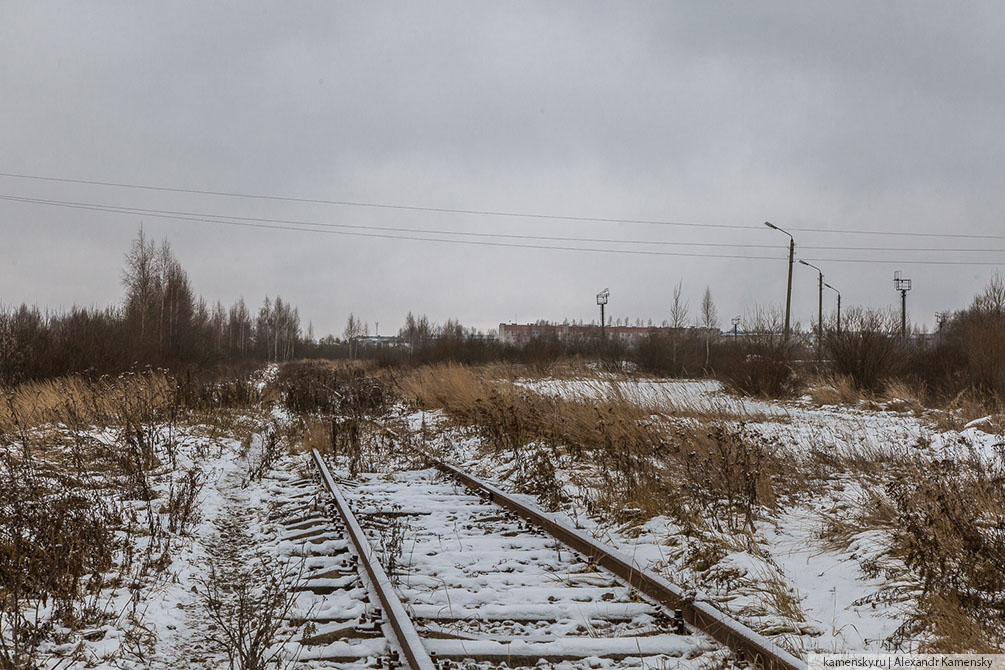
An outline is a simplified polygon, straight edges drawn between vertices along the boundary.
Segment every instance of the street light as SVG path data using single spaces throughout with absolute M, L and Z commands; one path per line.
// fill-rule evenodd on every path
M 823 286 L 824 286 L 822 270 L 816 266 L 809 263 L 801 259 L 799 262 L 818 271 L 819 275 L 818 320 L 818 341 L 817 345 L 818 353 L 818 360 L 821 360 L 822 338 L 823 329 L 822 320 L 822 302 Z
M 841 331 L 841 295 L 839 291 L 829 284 L 825 283 L 824 282 L 824 286 L 834 291 L 837 295 L 837 308 L 836 331 L 839 335 Z
M 765 225 L 770 228 L 786 234 L 790 237 L 788 265 L 788 275 L 784 334 L 785 341 L 788 341 L 790 330 L 791 292 L 792 292 L 792 273 L 794 258 L 794 239 L 791 234 L 771 223 L 766 221 Z

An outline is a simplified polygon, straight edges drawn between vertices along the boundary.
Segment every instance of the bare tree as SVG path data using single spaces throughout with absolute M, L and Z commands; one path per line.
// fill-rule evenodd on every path
M 354 358 L 356 349 L 356 339 L 363 334 L 364 331 L 362 322 L 355 317 L 353 313 L 350 313 L 343 333 L 345 340 L 349 343 L 350 351 L 350 358 Z
M 704 337 L 705 341 L 705 368 L 707 371 L 710 361 L 710 342 L 711 336 L 710 331 L 718 328 L 717 310 L 712 299 L 710 288 L 706 285 L 706 290 L 702 299 L 699 325 L 705 329 Z
M 125 265 L 122 272 L 122 281 L 126 290 L 125 303 L 126 319 L 135 330 L 141 339 L 145 339 L 152 327 L 151 321 L 157 307 L 157 297 L 160 292 L 156 253 L 153 242 L 147 239 L 141 226 L 138 234 L 125 258 Z
M 670 327 L 677 329 L 686 327 L 688 312 L 688 302 L 682 298 L 682 279 L 675 287 L 673 293 L 673 301 L 670 307 Z
M 990 314 L 1001 315 L 1005 310 L 1005 278 L 996 270 L 986 285 L 984 292 L 975 297 L 973 307 L 977 310 Z
M 707 287 L 702 300 L 699 325 L 704 328 L 711 329 L 718 328 L 717 308 L 715 307 L 709 287 Z

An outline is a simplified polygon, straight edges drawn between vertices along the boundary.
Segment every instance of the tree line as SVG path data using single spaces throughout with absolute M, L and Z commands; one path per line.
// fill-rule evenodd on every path
M 464 363 L 515 362 L 543 367 L 563 357 L 579 356 L 616 368 L 630 367 L 661 375 L 681 377 L 717 377 L 739 390 L 760 395 L 780 395 L 797 392 L 803 372 L 843 375 L 863 391 L 876 392 L 892 379 L 909 379 L 928 391 L 947 397 L 969 390 L 996 397 L 1005 396 L 1005 281 L 997 273 L 969 307 L 944 316 L 938 332 L 926 337 L 900 337 L 898 319 L 891 312 L 849 308 L 839 329 L 833 321 L 824 325 L 824 340 L 818 350 L 812 333 L 803 333 L 796 323 L 791 339 L 783 337 L 779 311 L 759 310 L 745 318 L 741 337 L 713 336 L 719 325 L 717 311 L 707 287 L 694 319 L 677 283 L 667 312 L 669 328 L 631 344 L 616 339 L 540 337 L 517 347 L 451 320 L 438 325 L 425 316 L 408 313 L 392 347 L 368 341 L 369 326 L 351 313 L 341 340 L 331 335 L 315 341 L 311 327 L 304 336 L 297 308 L 279 296 L 265 298 L 256 311 L 240 299 L 228 307 L 219 302 L 210 305 L 192 289 L 191 281 L 165 240 L 158 247 L 141 229 L 125 256 L 122 278 L 124 294 L 120 304 L 104 309 L 77 307 L 53 314 L 25 304 L 0 309 L 0 386 L 69 374 L 107 374 L 144 366 L 178 369 L 289 360 L 298 358 L 369 359 L 382 366 L 395 367 L 449 361 Z
M 107 374 L 139 366 L 173 368 L 264 361 L 285 361 L 297 356 L 307 343 L 302 336 L 298 310 L 280 297 L 266 298 L 255 313 L 240 299 L 227 308 L 219 301 L 211 305 L 195 294 L 189 278 L 166 241 L 157 246 L 141 229 L 126 255 L 122 275 L 124 294 L 121 304 L 102 309 L 75 306 L 66 312 L 49 312 L 25 304 L 0 310 L 0 384 L 11 385 L 26 381 L 76 373 Z

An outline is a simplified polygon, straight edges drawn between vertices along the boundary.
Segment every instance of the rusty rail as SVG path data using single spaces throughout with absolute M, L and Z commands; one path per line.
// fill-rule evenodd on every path
M 453 476 L 470 488 L 487 494 L 490 500 L 508 509 L 542 529 L 571 548 L 587 556 L 589 560 L 618 576 L 631 586 L 669 608 L 681 610 L 685 620 L 732 650 L 743 659 L 765 670 L 806 670 L 807 664 L 767 639 L 707 603 L 688 598 L 683 590 L 587 535 L 547 516 L 537 507 L 523 503 L 498 488 L 432 456 L 426 454 L 437 468 Z
M 406 663 L 413 670 L 437 670 L 425 648 L 411 620 L 394 591 L 392 585 L 343 495 L 335 484 L 327 467 L 316 449 L 311 452 L 323 483 L 334 498 L 338 511 L 344 522 L 357 553 L 367 573 L 371 585 L 385 611 L 397 645 L 401 648 Z

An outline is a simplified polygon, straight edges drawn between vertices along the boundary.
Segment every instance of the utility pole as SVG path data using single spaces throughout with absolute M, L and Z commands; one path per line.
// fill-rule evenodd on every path
M 825 283 L 824 282 L 824 286 L 834 291 L 837 295 L 837 309 L 836 330 L 837 334 L 841 334 L 841 295 L 839 291 L 829 284 Z
M 737 331 L 738 325 L 741 321 L 741 317 L 737 316 L 732 318 L 732 322 L 733 330 L 734 342 L 738 335 Z
M 609 289 L 605 288 L 602 292 L 598 293 L 596 297 L 597 303 L 600 307 L 601 340 L 606 339 L 604 310 L 610 294 Z
M 777 231 L 782 232 L 790 237 L 788 264 L 788 272 L 785 319 L 784 330 L 784 338 L 787 343 L 790 333 L 791 291 L 792 293 L 792 277 L 794 258 L 794 238 L 786 231 L 766 221 L 765 225 L 770 228 Z
M 912 280 L 902 278 L 902 271 L 896 270 L 894 276 L 895 290 L 900 291 L 901 295 L 902 308 L 901 329 L 902 338 L 906 339 L 906 297 L 907 293 L 912 287 Z
M 818 271 L 818 323 L 817 354 L 818 362 L 822 357 L 822 342 L 823 334 L 822 311 L 822 299 L 824 283 L 822 270 L 816 266 L 809 263 L 804 260 L 800 260 L 799 262 Z

